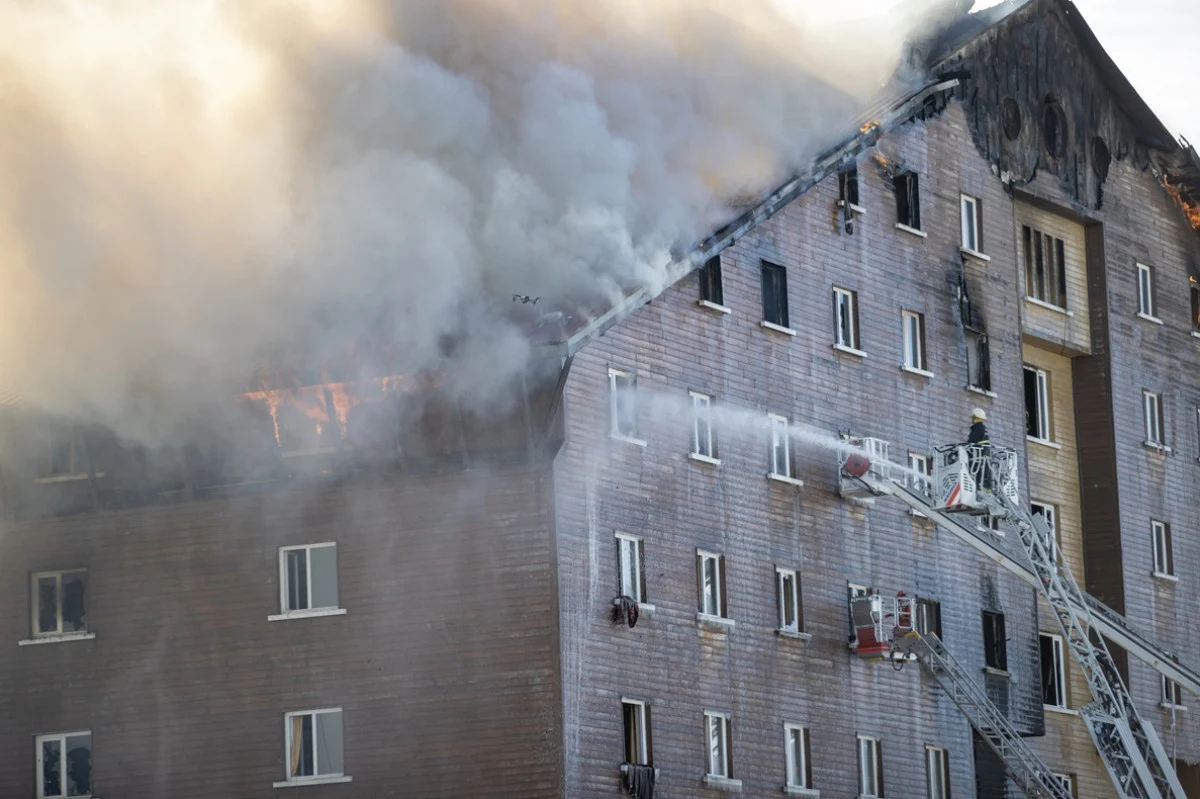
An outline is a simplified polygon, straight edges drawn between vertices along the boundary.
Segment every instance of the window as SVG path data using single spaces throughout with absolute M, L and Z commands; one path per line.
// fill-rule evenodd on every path
M 786 783 L 787 787 L 808 789 L 812 789 L 811 756 L 808 729 L 799 725 L 785 724 L 785 753 Z
M 338 609 L 337 559 L 335 542 L 280 548 L 281 586 L 281 614 L 291 614 L 301 612 Z
M 724 306 L 721 267 L 721 259 L 718 255 L 709 259 L 699 270 L 700 300 L 720 306 Z
M 851 583 L 847 583 L 847 591 L 849 634 L 848 639 L 851 644 L 855 644 L 857 640 L 856 628 L 854 623 L 853 614 L 853 602 L 855 598 L 867 596 L 869 591 L 866 586 Z
M 798 633 L 803 631 L 803 616 L 801 599 L 799 574 L 794 570 L 776 568 L 777 582 L 778 630 Z
M 835 341 L 838 346 L 858 351 L 860 342 L 857 309 L 857 296 L 855 292 L 835 287 L 833 291 L 835 331 Z
M 1064 656 L 1063 641 L 1060 636 L 1048 634 L 1039 634 L 1041 673 L 1041 685 L 1043 704 L 1048 707 L 1067 708 L 1065 660 Z
M 706 458 L 715 459 L 717 455 L 713 431 L 712 410 L 712 400 L 710 396 L 695 392 L 689 392 L 691 400 L 693 420 L 693 431 L 692 454 Z
M 641 603 L 645 601 L 645 581 L 643 557 L 643 543 L 641 539 L 619 533 L 616 536 L 618 560 L 619 595 L 631 598 L 636 602 Z
M 88 573 L 84 570 L 35 573 L 32 577 L 33 606 L 32 633 L 34 638 L 86 632 L 87 628 L 85 597 Z
M 1193 332 L 1200 332 L 1200 286 L 1193 281 L 1190 285 L 1192 328 Z
M 1062 773 L 1053 773 L 1052 778 L 1064 789 L 1072 796 L 1076 796 L 1075 785 L 1075 779 L 1074 775 Z
M 915 230 L 921 230 L 918 177 L 916 173 L 906 172 L 895 176 L 892 181 L 897 204 L 897 224 Z
M 341 708 L 291 712 L 285 715 L 285 761 L 287 765 L 287 784 L 306 781 L 324 781 L 328 778 L 338 778 L 344 776 L 343 743 L 343 718 Z
M 981 201 L 977 198 L 961 194 L 961 248 L 975 252 L 983 252 Z
M 778 477 L 791 478 L 792 474 L 789 441 L 789 423 L 786 417 L 772 414 L 768 414 L 768 420 L 771 435 L 770 446 L 770 474 Z
M 927 371 L 925 347 L 925 326 L 923 314 L 909 311 L 902 311 L 903 330 L 904 366 L 909 369 L 921 371 Z
M 90 731 L 38 735 L 35 740 L 38 781 L 37 799 L 49 799 L 53 797 L 89 797 L 92 792 L 92 748 Z
M 850 161 L 839 165 L 839 198 L 841 203 L 849 205 L 856 210 L 861 209 L 859 191 L 859 179 L 856 162 Z
M 707 747 L 707 775 L 711 777 L 732 778 L 732 756 L 730 744 L 731 736 L 731 718 L 725 714 L 705 711 L 705 720 Z
M 883 776 L 881 746 L 878 739 L 867 736 L 857 735 L 858 752 L 859 794 L 864 797 L 883 797 Z
M 1164 522 L 1151 520 L 1154 555 L 1154 574 L 1169 576 L 1173 575 L 1173 557 L 1170 525 Z
M 932 477 L 932 460 L 929 455 L 908 452 L 908 467 L 910 471 L 908 477 L 909 487 L 916 493 L 929 494 L 929 481 L 921 479 L 921 476 Z
M 940 640 L 942 636 L 940 602 L 919 597 L 916 602 L 914 623 L 916 631 L 923 636 L 934 635 Z
M 624 762 L 633 765 L 652 765 L 652 750 L 650 742 L 650 706 L 642 701 L 623 699 L 622 704 L 624 735 Z
M 789 328 L 786 269 L 782 266 L 763 261 L 761 266 L 762 270 L 763 320 L 768 323 L 784 328 Z
M 991 391 L 990 370 L 990 354 L 989 341 L 987 335 L 971 331 L 966 332 L 968 372 L 968 386 L 987 392 Z
M 987 667 L 1001 671 L 1007 671 L 1005 620 L 1003 613 L 989 611 L 983 611 L 983 628 L 985 663 Z
M 54 430 L 47 450 L 42 450 L 45 454 L 38 477 L 50 480 L 57 478 L 81 478 L 87 475 L 88 469 L 82 432 L 71 425 Z
M 1024 371 L 1024 380 L 1027 436 L 1038 441 L 1050 441 L 1051 433 L 1048 382 L 1048 373 L 1035 367 L 1025 366 Z
M 1182 691 L 1180 685 L 1167 677 L 1161 675 L 1161 701 L 1164 706 L 1172 708 L 1180 708 L 1184 707 Z
M 630 373 L 614 369 L 609 369 L 610 401 L 610 434 L 615 437 L 633 438 L 637 435 L 636 383 L 634 378 Z
M 925 749 L 926 755 L 926 767 L 928 791 L 928 799 L 950 799 L 950 781 L 948 755 L 946 749 L 927 745 Z
M 1063 240 L 1025 225 L 1022 229 L 1022 240 L 1025 265 L 1026 295 L 1031 298 L 1062 309 L 1067 309 L 1067 295 L 1065 261 L 1065 245 Z
M 700 613 L 712 617 L 726 618 L 725 568 L 725 560 L 723 555 L 697 550 L 698 604 Z
M 1156 319 L 1156 300 L 1154 267 L 1138 263 L 1137 267 L 1138 281 L 1138 315 Z
M 1036 516 L 1041 516 L 1044 520 L 1049 531 L 1048 547 L 1051 558 L 1056 563 L 1058 559 L 1057 520 L 1056 508 L 1052 505 L 1036 502 L 1031 502 L 1031 513 Z
M 1161 394 L 1150 392 L 1143 389 L 1143 405 L 1144 417 L 1145 443 L 1155 446 L 1162 447 L 1165 443 L 1165 439 L 1163 427 L 1163 403 Z

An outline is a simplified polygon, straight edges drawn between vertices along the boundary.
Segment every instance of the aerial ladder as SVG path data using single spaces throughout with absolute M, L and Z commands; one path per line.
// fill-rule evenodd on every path
M 887 459 L 887 441 L 864 438 L 839 451 L 842 495 L 862 501 L 877 496 L 893 496 L 1039 589 L 1057 618 L 1070 651 L 1086 677 L 1094 701 L 1079 711 L 1121 799 L 1187 799 L 1173 767 L 1153 727 L 1142 721 L 1101 636 L 1106 636 L 1194 693 L 1200 692 L 1196 672 L 1182 664 L 1178 658 L 1134 629 L 1125 619 L 1081 590 L 1065 564 L 1056 560 L 1051 531 L 1042 517 L 1023 510 L 1020 504 L 1015 451 L 1007 448 L 961 444 L 939 447 L 935 452 L 933 480 L 918 479 Z M 1019 550 L 989 530 L 958 520 L 965 514 L 1005 519 L 1015 531 Z M 891 635 L 894 647 L 912 640 L 902 624 L 880 631 Z M 1008 771 L 1030 771 L 1019 760 L 1005 763 Z M 923 664 L 934 656 L 912 651 Z

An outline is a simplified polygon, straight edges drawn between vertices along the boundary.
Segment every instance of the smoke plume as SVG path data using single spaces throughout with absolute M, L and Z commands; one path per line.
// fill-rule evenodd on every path
M 512 294 L 542 297 L 537 310 L 610 300 L 632 287 L 660 288 L 671 247 L 687 246 L 729 216 L 728 201 L 764 190 L 840 135 L 895 71 L 911 17 L 838 26 L 795 0 L 370 0 L 13 0 L 0 9 L 0 356 L 0 387 L 39 409 L 116 426 L 128 437 L 154 438 L 202 400 L 239 393 L 262 360 L 295 351 L 320 360 L 365 340 L 405 371 L 453 362 L 476 397 L 520 369 L 529 351 Z

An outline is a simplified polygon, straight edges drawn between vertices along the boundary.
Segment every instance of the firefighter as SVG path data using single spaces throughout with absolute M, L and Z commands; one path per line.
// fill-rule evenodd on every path
M 971 423 L 968 440 L 968 444 L 988 446 L 990 443 L 987 430 L 985 423 L 987 418 L 984 410 L 980 408 L 975 408 L 972 412 L 971 419 Z
M 983 490 L 992 490 L 992 479 L 991 470 L 985 466 L 990 452 L 990 441 L 985 422 L 987 418 L 984 410 L 980 408 L 974 408 L 971 415 L 971 423 L 968 440 L 968 450 L 971 474 L 976 477 L 977 483 Z

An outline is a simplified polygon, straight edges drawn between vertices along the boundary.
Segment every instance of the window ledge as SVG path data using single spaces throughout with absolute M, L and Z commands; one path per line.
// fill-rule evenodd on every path
M 855 348 L 840 344 L 832 345 L 833 350 L 854 356 L 864 360 L 868 355 L 866 352 Z
M 25 646 L 56 643 L 63 643 L 73 641 L 94 639 L 97 635 L 93 632 L 74 632 L 68 633 L 42 636 L 18 641 L 18 646 Z
M 731 308 L 708 300 L 701 299 L 696 303 L 700 307 L 709 310 L 715 313 L 724 315 L 731 313 Z
M 1136 313 L 1137 318 L 1162 326 L 1163 324 L 1162 319 L 1155 316 L 1143 313 L 1141 312 Z
M 797 335 L 797 331 L 794 329 L 763 320 L 759 323 L 763 328 L 781 333 L 793 337 Z
M 974 386 L 967 386 L 966 389 L 971 392 L 992 398 L 997 398 L 998 396 L 996 392 Z
M 806 788 L 786 784 L 783 788 L 783 794 L 790 796 L 802 797 L 805 799 L 819 799 L 820 795 L 820 791 L 816 789 Z
M 1154 571 L 1150 574 L 1156 579 L 1173 583 L 1178 582 L 1179 578 L 1175 575 L 1157 571 Z
M 985 262 L 990 262 L 991 257 L 981 252 L 965 247 L 960 247 L 960 253 Z
M 796 631 L 778 628 L 774 631 L 778 637 L 792 639 L 807 642 L 811 640 L 812 634 L 800 631 Z
M 907 512 L 910 517 L 918 519 L 928 519 L 927 515 L 919 511 L 910 508 Z M 918 491 L 913 493 L 919 493 Z M 911 487 L 909 490 L 912 491 Z
M 1172 704 L 1164 702 L 1160 702 L 1159 707 L 1164 710 L 1183 712 L 1187 712 L 1187 707 L 1183 705 Z
M 622 763 L 619 768 L 620 773 L 623 775 L 628 775 L 630 771 L 630 765 L 645 765 L 643 764 L 636 764 Z M 660 770 L 655 766 L 654 771 L 656 781 L 660 775 Z
M 317 785 L 343 783 L 348 783 L 352 782 L 352 777 L 341 775 L 337 776 L 325 776 L 283 781 L 273 783 L 272 787 L 277 788 L 282 788 L 301 787 L 311 785 Z
M 1079 710 L 1065 707 L 1047 705 L 1043 705 L 1044 710 L 1047 712 L 1071 716 L 1076 716 L 1080 715 Z
M 921 230 L 899 223 L 895 223 L 895 228 L 899 230 L 921 238 L 927 238 L 928 234 Z
M 688 459 L 697 462 L 717 466 L 721 465 L 721 460 L 719 459 L 693 452 L 688 454 Z
M 1200 331 L 1195 331 L 1195 330 L 1191 332 L 1191 336 L 1193 337 L 1200 338 Z
M 1061 450 L 1062 445 L 1056 442 L 1047 439 L 1043 439 L 1027 435 L 1027 441 L 1033 443 L 1050 448 L 1058 450 Z
M 637 602 L 640 615 L 648 618 L 653 617 L 656 611 L 656 606 L 648 603 L 641 602 Z M 613 598 L 613 605 L 618 608 L 621 604 L 621 597 Z
M 612 433 L 609 437 L 613 440 L 645 448 L 647 446 L 647 442 L 648 441 L 625 435 Z
M 862 216 L 866 214 L 866 208 L 860 205 L 851 203 L 849 205 L 850 209 L 855 215 Z M 837 208 L 844 208 L 847 204 L 845 200 L 838 199 L 837 204 Z
M 983 670 L 986 674 L 1007 679 L 1011 676 L 1009 671 L 988 666 L 984 666 Z
M 729 778 L 710 775 L 703 776 L 703 784 L 709 788 L 732 793 L 741 793 L 742 789 L 742 781 Z
M 696 619 L 698 624 L 704 626 L 713 626 L 727 629 L 735 627 L 736 623 L 734 619 L 703 613 L 696 613 Z
M 1150 450 L 1157 451 L 1164 454 L 1169 454 L 1173 451 L 1170 447 L 1159 443 L 1147 440 L 1143 442 L 1143 446 Z
M 768 480 L 769 480 L 794 486 L 798 488 L 804 485 L 803 481 L 796 478 L 780 474 L 769 472 L 766 476 Z
M 1039 307 L 1071 317 L 1074 317 L 1074 312 L 1067 309 L 1030 296 L 1025 296 L 1024 299 L 1026 302 Z
M 300 610 L 279 614 L 271 615 L 267 617 L 267 621 L 283 621 L 296 619 L 344 615 L 348 612 L 343 608 L 320 608 L 322 609 Z
M 88 473 L 69 473 L 65 474 L 34 478 L 33 482 L 37 484 L 50 484 L 85 481 L 89 479 Z M 95 477 L 100 478 L 105 477 L 105 472 L 97 471 Z
M 935 375 L 931 372 L 923 369 L 902 364 L 900 367 L 901 371 L 917 375 L 929 379 L 933 378 Z

